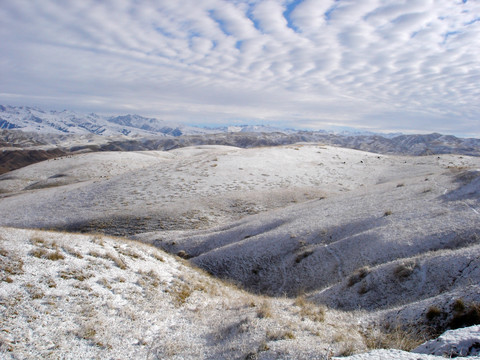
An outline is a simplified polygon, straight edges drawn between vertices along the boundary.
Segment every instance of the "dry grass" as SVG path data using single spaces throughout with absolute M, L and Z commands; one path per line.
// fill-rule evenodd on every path
M 156 252 L 152 252 L 151 255 L 154 258 L 159 261 L 164 262 L 165 262 L 165 260 L 161 255 Z
M 93 273 L 89 273 L 85 271 L 82 269 L 66 269 L 68 270 L 63 270 L 59 271 L 59 275 L 63 280 L 74 279 L 80 281 L 84 281 L 94 276 L 94 274 Z
M 104 259 L 113 261 L 116 266 L 123 270 L 127 269 L 127 265 L 123 259 L 116 255 L 112 252 L 108 252 L 104 253 L 93 250 L 92 250 L 87 254 L 90 256 L 98 258 L 102 258 Z
M 69 254 L 77 258 L 82 259 L 83 257 L 83 256 L 80 252 L 73 248 L 69 246 L 65 245 L 62 246 L 63 251 L 64 251 Z
M 137 279 L 137 284 L 139 285 L 146 290 L 152 290 L 158 287 L 162 282 L 160 278 L 157 273 L 153 270 L 147 271 L 149 272 L 139 271 L 138 273 L 140 276 L 138 280 Z
M 0 254 L 1 258 L 0 265 L 0 269 L 4 274 L 13 275 L 20 275 L 24 273 L 24 268 L 23 270 L 24 263 L 22 259 L 14 255 L 9 253 L 6 249 L 0 249 Z
M 134 259 L 143 259 L 143 256 L 129 247 L 127 248 L 117 247 L 115 248 L 119 254 L 130 257 Z
M 182 306 L 192 294 L 193 293 L 193 289 L 188 285 L 184 283 L 180 284 L 175 284 L 177 285 L 173 288 L 174 289 L 169 291 L 172 296 L 174 304 L 177 306 Z
M 107 258 L 113 261 L 117 267 L 123 270 L 127 269 L 127 266 L 123 259 L 110 252 L 108 253 L 106 253 L 106 258 Z
M 295 335 L 292 331 L 288 330 L 270 330 L 266 332 L 266 336 L 269 341 L 289 340 L 296 339 Z
M 394 268 L 393 272 L 395 277 L 400 280 L 403 280 L 409 277 L 414 271 L 417 266 L 416 262 L 412 260 L 400 263 Z
M 313 321 L 318 322 L 323 322 L 325 319 L 326 309 L 324 306 L 318 305 L 306 300 L 304 296 L 298 296 L 295 301 L 295 305 L 300 308 L 299 314 L 303 320 L 307 318 Z
M 356 270 L 349 276 L 347 285 L 350 287 L 356 284 L 366 277 L 371 271 L 369 267 L 365 266 Z
M 260 307 L 257 310 L 257 317 L 262 319 L 265 318 L 272 318 L 273 316 L 273 314 L 271 306 L 269 302 L 265 300 L 261 303 Z
M 363 333 L 364 341 L 368 349 L 389 349 L 389 348 L 402 350 L 406 351 L 410 351 L 418 346 L 422 343 L 427 340 L 426 336 L 421 334 L 417 331 L 397 325 L 392 327 L 386 327 L 379 329 L 369 329 L 369 331 Z
M 441 316 L 443 313 L 443 311 L 439 308 L 436 306 L 430 306 L 427 311 L 426 314 L 426 316 L 427 320 L 432 321 L 437 318 Z
M 44 248 L 35 248 L 29 252 L 29 255 L 39 258 L 51 260 L 52 261 L 61 260 L 65 259 L 65 257 L 58 249 L 54 251 L 49 251 Z

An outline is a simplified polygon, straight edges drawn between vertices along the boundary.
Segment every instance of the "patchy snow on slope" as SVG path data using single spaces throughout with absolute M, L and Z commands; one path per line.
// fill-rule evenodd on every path
M 366 353 L 349 356 L 339 358 L 334 356 L 333 360 L 394 360 L 441 360 L 446 358 L 442 356 L 427 355 L 423 354 L 416 354 L 409 352 L 399 350 L 389 349 L 379 349 L 381 350 L 376 350 Z M 455 359 L 462 360 L 478 360 L 478 357 L 458 357 Z
M 54 160 L 15 171 L 0 177 L 0 218 L 3 225 L 22 227 L 68 228 L 70 224 L 77 223 L 73 229 L 93 231 L 97 228 L 114 230 L 117 235 L 131 235 L 141 232 L 160 230 L 204 229 L 255 214 L 309 200 L 334 196 L 351 191 L 366 192 L 374 185 L 397 181 L 396 185 L 433 173 L 444 172 L 450 166 L 469 167 L 477 163 L 475 158 L 453 156 L 416 158 L 378 155 L 359 151 L 312 144 L 299 144 L 282 147 L 247 149 L 219 146 L 202 146 L 178 149 L 168 152 L 151 152 L 153 156 L 147 159 L 149 152 L 135 153 L 83 154 L 61 159 L 62 166 L 51 165 Z M 89 177 L 96 181 L 82 181 Z
M 301 299 L 271 298 L 249 294 L 227 283 L 219 281 L 178 259 L 151 246 L 118 238 L 112 238 L 96 235 L 77 235 L 64 233 L 0 228 L 0 359 L 84 359 L 88 358 L 131 359 L 224 359 L 255 357 L 259 359 L 325 359 L 332 354 L 342 354 L 347 349 L 366 350 L 356 324 L 355 315 L 318 307 Z
M 480 358 L 480 326 L 472 326 L 470 327 L 447 331 L 438 338 L 429 341 L 412 350 L 412 352 L 422 354 L 431 354 L 448 357 L 470 356 L 470 360 L 475 356 L 476 358 Z
M 480 359 L 480 330 L 480 326 L 469 327 L 447 331 L 438 338 L 428 341 L 409 352 L 391 349 L 382 349 L 376 350 L 366 353 L 345 357 L 332 359 L 359 360 L 432 360 L 449 358 L 475 360 Z

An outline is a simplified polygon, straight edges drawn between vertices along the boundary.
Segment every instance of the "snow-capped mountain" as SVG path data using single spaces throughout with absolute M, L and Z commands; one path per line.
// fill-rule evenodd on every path
M 291 129 L 289 130 L 281 129 L 274 127 L 266 125 L 232 125 L 234 126 L 229 126 L 225 128 L 224 127 L 225 132 L 232 133 L 274 133 L 278 132 L 285 133 L 294 133 L 298 131 Z
M 132 136 L 139 135 L 143 136 L 148 135 L 163 135 L 174 136 L 200 134 L 204 134 L 214 132 L 211 130 L 181 125 L 153 118 L 147 118 L 137 115 L 111 116 L 102 116 L 94 113 L 88 114 L 81 114 L 67 110 L 61 111 L 46 111 L 32 107 L 24 107 L 4 106 L 0 105 L 0 129 L 29 131 L 28 132 L 59 134 L 91 134 L 111 136 L 112 135 L 123 135 Z

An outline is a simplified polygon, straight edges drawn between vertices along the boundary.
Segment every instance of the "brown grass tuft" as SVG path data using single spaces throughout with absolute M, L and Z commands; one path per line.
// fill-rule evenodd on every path
M 400 350 L 409 351 L 420 345 L 422 343 L 427 340 L 425 336 L 412 329 L 406 328 L 400 326 L 388 327 L 389 326 L 379 329 L 369 329 L 369 331 L 363 333 L 364 341 L 368 349 L 387 349 L 391 348 Z
M 257 311 L 257 317 L 262 319 L 263 318 L 271 318 L 273 317 L 273 313 L 270 305 L 267 301 L 263 301 Z
M 350 287 L 361 281 L 363 279 L 369 274 L 371 270 L 370 269 L 368 266 L 364 266 L 364 267 L 358 269 L 353 272 L 348 279 L 348 284 L 347 282 L 348 287 Z
M 300 296 L 296 298 L 295 303 L 296 306 L 300 307 L 299 315 L 301 316 L 303 321 L 306 317 L 307 318 L 313 321 L 319 322 L 323 322 L 325 319 L 326 310 L 325 306 L 317 305 L 307 300 L 306 300 L 304 296 Z

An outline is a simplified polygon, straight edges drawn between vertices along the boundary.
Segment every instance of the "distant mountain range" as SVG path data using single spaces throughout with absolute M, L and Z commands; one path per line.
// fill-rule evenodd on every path
M 4 106 L 0 105 L 0 129 L 9 130 L 20 130 L 27 132 L 64 135 L 69 134 L 92 134 L 106 136 L 122 135 L 129 136 L 147 136 L 154 135 L 178 137 L 184 135 L 197 135 L 224 132 L 280 132 L 289 133 L 294 130 L 286 130 L 260 125 L 246 125 L 211 128 L 196 127 L 173 123 L 153 118 L 148 118 L 137 115 L 105 116 L 92 113 L 88 114 L 81 114 L 67 110 L 61 111 L 47 111 L 33 107 L 24 107 Z
M 246 125 L 211 128 L 204 128 L 177 124 L 153 118 L 148 118 L 137 115 L 105 116 L 94 114 L 83 115 L 70 111 L 46 111 L 31 107 L 0 106 L 0 146 L 21 148 L 25 149 L 34 146 L 42 146 L 55 145 L 67 152 L 83 150 L 96 151 L 168 150 L 180 147 L 209 144 L 214 145 L 227 145 L 245 148 L 254 147 L 284 145 L 302 142 L 313 142 L 385 154 L 420 155 L 447 154 L 456 154 L 480 156 L 480 139 L 468 138 L 460 138 L 450 135 L 443 135 L 438 133 L 410 135 L 398 134 L 378 134 L 358 131 L 354 129 L 339 128 L 337 132 L 329 131 L 308 131 L 286 130 L 260 125 Z
M 66 110 L 60 112 L 56 111 L 45 111 L 37 108 L 29 107 L 22 107 L 4 106 L 0 105 L 0 129 L 12 130 L 16 129 L 29 132 L 56 134 L 91 134 L 107 136 L 118 135 L 134 136 L 161 135 L 178 136 L 188 134 L 199 134 L 212 132 L 206 129 L 192 127 L 174 124 L 153 118 L 147 118 L 136 115 L 112 116 L 103 116 L 93 113 L 85 115 Z

